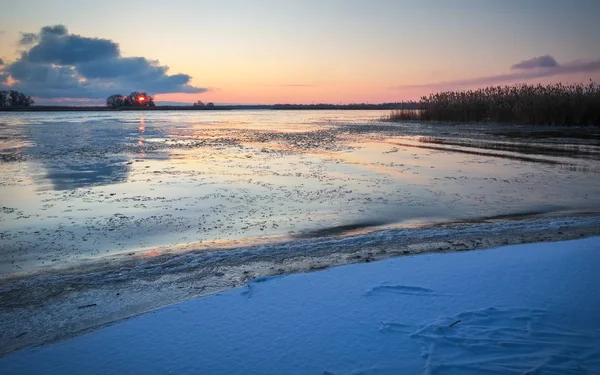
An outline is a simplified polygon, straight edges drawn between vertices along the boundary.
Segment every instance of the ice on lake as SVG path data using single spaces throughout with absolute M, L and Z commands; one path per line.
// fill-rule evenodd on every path
M 379 111 L 262 111 L 127 112 L 95 113 L 10 113 L 0 116 L 0 274 L 74 265 L 79 261 L 128 254 L 150 256 L 189 249 L 215 249 L 333 235 L 346 235 L 385 228 L 419 226 L 445 222 L 493 220 L 518 216 L 597 212 L 600 200 L 598 161 L 600 153 L 597 139 L 589 138 L 534 139 L 494 134 L 489 130 L 467 125 L 395 124 L 378 120 L 388 112 Z

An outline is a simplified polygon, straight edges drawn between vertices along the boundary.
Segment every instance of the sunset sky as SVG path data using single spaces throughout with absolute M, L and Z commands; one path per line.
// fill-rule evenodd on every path
M 221 103 L 310 103 L 388 102 L 416 99 L 433 91 L 522 82 L 600 82 L 600 0 L 471 0 L 403 1 L 399 0 L 291 1 L 218 1 L 182 0 L 160 1 L 0 0 L 0 89 L 13 87 L 34 97 L 38 103 L 102 103 L 108 93 L 127 93 L 136 89 L 156 95 L 158 101 L 191 102 L 199 100 Z

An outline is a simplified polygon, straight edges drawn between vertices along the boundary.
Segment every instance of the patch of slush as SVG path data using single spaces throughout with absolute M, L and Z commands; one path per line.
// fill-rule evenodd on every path
M 600 237 L 575 241 L 511 246 L 491 250 L 415 256 L 345 266 L 313 273 L 258 279 L 241 288 L 163 308 L 65 342 L 21 351 L 0 359 L 0 374 L 98 374 L 111 373 L 244 374 L 249 373 L 272 374 L 472 374 L 491 373 L 600 374 L 600 295 L 597 290 L 600 283 Z

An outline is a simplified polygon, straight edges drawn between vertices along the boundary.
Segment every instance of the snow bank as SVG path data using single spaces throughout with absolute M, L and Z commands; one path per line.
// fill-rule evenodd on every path
M 256 280 L 245 287 L 167 307 L 62 343 L 25 350 L 0 359 L 0 374 L 76 374 L 119 373 L 153 374 L 158 373 L 190 374 L 241 373 L 279 374 L 378 374 L 419 373 L 438 374 L 522 373 L 591 374 L 600 373 L 600 237 L 575 241 L 511 246 L 492 250 L 414 256 L 340 267 L 319 272 Z

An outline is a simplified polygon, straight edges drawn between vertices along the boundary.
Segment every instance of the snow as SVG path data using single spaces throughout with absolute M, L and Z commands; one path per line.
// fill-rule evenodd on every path
M 470 374 L 491 373 L 598 374 L 600 367 L 600 237 L 573 241 L 511 246 L 490 250 L 413 256 L 345 266 L 317 272 L 254 280 L 245 287 L 163 308 L 63 342 L 24 350 L 0 359 L 0 374 L 104 374 L 108 373 L 163 374 L 353 374 Z

